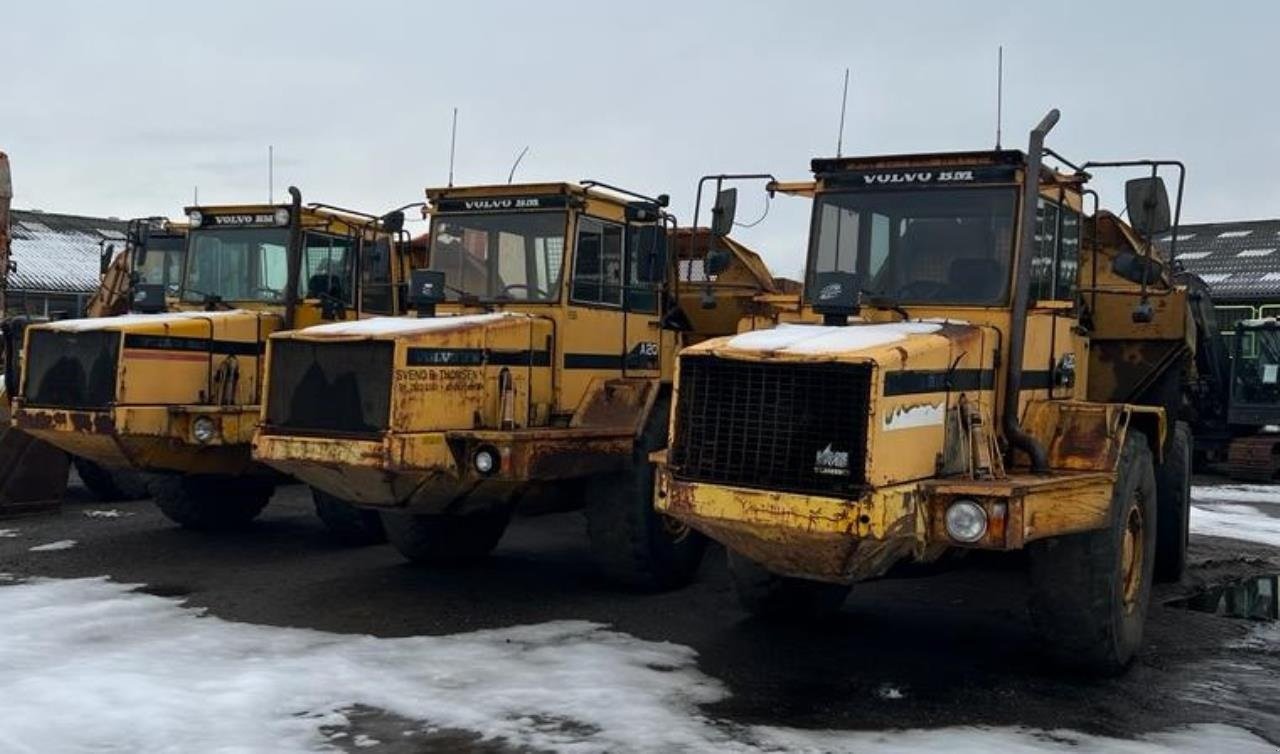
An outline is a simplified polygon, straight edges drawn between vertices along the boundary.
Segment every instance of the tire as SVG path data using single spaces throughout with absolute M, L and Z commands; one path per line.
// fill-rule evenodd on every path
M 265 508 L 274 490 L 272 483 L 255 478 L 186 475 L 159 477 L 152 482 L 151 491 L 157 505 L 167 518 L 186 528 L 203 531 L 218 531 L 242 528 L 250 522 Z
M 681 587 L 693 581 L 708 543 L 705 536 L 689 527 L 658 512 L 654 507 L 654 467 L 648 459 L 649 452 L 666 446 L 670 400 L 664 397 L 655 403 L 644 432 L 636 446 L 630 467 L 624 472 L 588 479 L 585 512 L 588 536 L 593 557 L 599 569 L 610 580 L 631 588 L 654 591 Z
M 108 502 L 140 500 L 148 497 L 148 475 L 134 470 L 109 469 L 81 457 L 73 457 L 73 463 L 78 474 L 87 489 L 101 501 Z
M 312 496 L 317 515 L 333 537 L 343 544 L 355 546 L 363 546 L 384 543 L 387 539 L 381 516 L 378 511 L 361 508 L 321 490 L 311 487 Z
M 728 564 L 731 581 L 740 606 L 754 616 L 774 622 L 810 622 L 825 619 L 839 611 L 850 590 L 851 586 L 776 575 L 751 559 L 730 551 L 728 555 Z
M 1109 525 L 1103 529 L 1033 542 L 1029 548 L 1031 579 L 1030 613 L 1049 656 L 1061 666 L 1098 675 L 1115 675 L 1126 668 L 1140 647 L 1153 579 L 1157 524 L 1156 484 L 1151 454 L 1145 436 L 1133 429 L 1127 435 L 1118 464 L 1118 473 L 1112 496 Z
M 499 542 L 510 518 L 508 510 L 490 510 L 475 513 L 418 515 L 396 512 L 384 512 L 380 514 L 388 541 L 409 561 L 424 564 L 449 564 L 482 558 L 491 552 Z
M 1193 439 L 1190 427 L 1186 422 L 1175 422 L 1172 440 L 1164 461 L 1155 471 L 1158 513 L 1157 518 L 1154 578 L 1158 582 L 1176 582 L 1181 580 L 1186 568 L 1189 539 L 1190 491 L 1193 451 Z

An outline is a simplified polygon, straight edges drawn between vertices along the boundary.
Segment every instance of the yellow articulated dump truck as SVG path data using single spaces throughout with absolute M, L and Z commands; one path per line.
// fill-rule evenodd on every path
M 1053 658 L 1102 673 L 1122 670 L 1139 647 L 1155 570 L 1176 579 L 1185 560 L 1190 447 L 1180 394 L 1196 348 L 1186 289 L 1173 284 L 1169 268 L 1151 255 L 1150 237 L 1171 227 L 1168 196 L 1155 161 L 1074 165 L 1044 150 L 1043 138 L 1059 117 L 1055 109 L 1032 133 L 1029 150 L 815 159 L 813 181 L 770 187 L 814 197 L 802 321 L 701 342 L 680 352 L 668 451 L 660 453 L 655 507 L 726 545 L 736 592 L 748 611 L 777 617 L 812 616 L 837 609 L 853 583 L 887 575 L 898 563 L 934 561 L 972 549 L 1029 552 L 1032 617 Z M 1126 184 L 1130 225 L 1085 203 L 1089 170 L 1125 166 L 1152 172 Z M 1046 153 L 1064 167 L 1046 167 Z
M 437 563 L 482 556 L 495 547 L 513 512 L 585 509 L 592 546 L 605 573 L 629 584 L 653 588 L 675 587 L 691 579 L 705 546 L 700 535 L 653 510 L 650 452 L 665 445 L 673 361 L 677 346 L 703 337 L 732 332 L 774 283 L 757 255 L 729 240 L 677 229 L 664 197 L 651 198 L 596 182 L 443 188 L 427 190 L 431 226 L 430 269 L 416 271 L 410 286 L 419 316 L 322 325 L 271 336 L 268 349 L 267 396 L 254 446 L 255 458 L 312 485 L 317 500 L 333 500 L 381 513 L 390 542 L 411 561 Z
M 13 412 L 15 426 L 99 467 L 156 472 L 150 488 L 161 510 L 178 524 L 199 529 L 228 528 L 249 522 L 267 504 L 279 475 L 251 460 L 250 445 L 262 395 L 262 355 L 268 335 L 280 330 L 397 311 L 402 267 L 397 240 L 403 213 L 378 218 L 322 205 L 303 205 L 300 193 L 291 187 L 292 204 L 191 207 L 181 280 L 134 284 L 134 315 L 40 323 L 26 329 L 24 366 Z M 340 536 L 359 541 L 380 537 L 357 517 L 338 513 L 326 519 Z M 145 270 L 151 262 L 149 249 L 135 264 Z

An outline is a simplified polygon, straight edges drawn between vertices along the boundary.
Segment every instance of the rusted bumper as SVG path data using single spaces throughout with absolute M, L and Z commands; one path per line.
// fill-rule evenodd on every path
M 931 561 L 952 547 L 1004 550 L 1018 549 L 1036 539 L 1098 528 L 1106 524 L 1113 476 L 1105 473 L 1075 473 L 1043 477 L 1021 476 L 992 481 L 930 480 L 878 488 L 851 500 L 693 482 L 675 478 L 666 466 L 659 464 L 656 507 L 777 573 L 832 582 L 847 583 L 881 576 L 901 560 Z M 964 544 L 952 540 L 945 531 L 944 514 L 949 505 L 962 498 L 978 502 L 987 514 L 989 525 L 980 541 Z
M 264 429 L 258 432 L 253 443 L 253 458 L 329 493 L 357 504 L 381 507 L 405 507 L 426 513 L 456 508 L 470 498 L 483 499 L 484 504 L 506 498 L 528 485 L 621 470 L 630 462 L 634 438 L 621 432 L 564 428 L 508 431 L 456 431 L 417 433 L 388 433 L 376 438 L 351 438 L 281 434 Z M 484 451 L 496 462 L 486 473 L 477 469 L 476 456 Z
M 12 425 L 67 452 L 107 467 L 233 475 L 243 473 L 250 465 L 249 444 L 259 411 L 257 406 L 121 406 L 95 411 L 29 407 L 18 405 L 13 412 Z M 213 429 L 202 441 L 194 430 L 198 421 Z

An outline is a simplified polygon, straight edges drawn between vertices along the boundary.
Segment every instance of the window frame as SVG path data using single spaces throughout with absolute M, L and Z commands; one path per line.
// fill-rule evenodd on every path
M 516 304 L 545 306 L 560 304 L 565 295 L 564 288 L 571 278 L 565 275 L 564 257 L 570 247 L 570 228 L 577 229 L 573 222 L 573 210 L 557 207 L 514 211 L 508 210 L 473 212 L 445 212 L 432 214 L 429 230 L 431 241 L 428 251 L 427 269 L 446 273 L 449 271 L 436 268 L 436 241 L 439 222 L 459 221 L 469 217 L 483 217 L 523 215 L 546 215 L 559 214 L 562 220 L 560 274 L 552 287 L 548 289 L 549 296 L 544 299 L 509 299 L 485 297 L 478 297 L 477 303 L 504 306 Z M 489 247 L 486 241 L 486 259 L 482 260 L 485 266 L 486 286 L 492 286 L 487 277 L 492 276 L 487 255 Z M 463 299 L 447 297 L 453 292 L 446 292 L 446 303 L 459 304 Z M 543 250 L 548 273 L 552 252 Z M 526 261 L 526 274 L 531 265 L 537 265 Z M 534 236 L 544 240 L 555 236 Z M 576 243 L 573 249 L 575 255 L 573 260 L 576 265 Z M 490 235 L 494 231 L 484 231 Z
M 620 222 L 581 212 L 577 217 L 574 230 L 573 267 L 569 280 L 569 303 L 589 308 L 596 308 L 621 311 L 626 311 L 627 271 L 629 227 L 625 222 Z M 602 293 L 605 286 L 603 278 L 603 226 L 614 226 L 621 231 L 620 260 L 622 267 L 619 285 L 619 299 L 617 304 L 599 300 L 581 299 L 575 295 L 581 259 L 580 237 L 583 219 L 601 223 L 601 265 L 599 289 Z

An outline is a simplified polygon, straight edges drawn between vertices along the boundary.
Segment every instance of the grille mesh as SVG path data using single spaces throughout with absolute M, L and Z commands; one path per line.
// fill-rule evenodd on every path
M 741 361 L 702 356 L 682 357 L 671 459 L 673 473 L 680 479 L 793 492 L 846 496 L 854 496 L 865 486 L 865 464 L 871 372 L 870 365 L 826 363 L 776 363 Z
M 25 369 L 27 373 L 25 398 L 28 405 L 48 408 L 106 409 L 115 399 L 120 333 L 109 331 L 70 332 L 31 329 Z
M 268 428 L 278 430 L 325 431 L 358 434 L 376 434 L 388 428 L 394 345 L 391 341 L 323 342 L 283 339 L 272 342 L 267 417 Z

